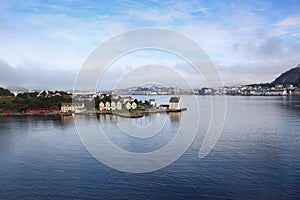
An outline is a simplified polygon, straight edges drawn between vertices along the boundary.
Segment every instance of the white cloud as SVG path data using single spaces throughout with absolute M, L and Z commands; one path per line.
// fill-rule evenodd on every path
M 299 29 L 300 25 L 300 16 L 298 13 L 297 15 L 293 15 L 286 18 L 282 20 L 281 20 L 275 24 L 275 26 L 279 26 L 292 27 L 298 27 Z
M 269 33 L 269 36 L 280 36 L 286 34 L 290 34 L 290 35 L 298 37 L 298 36 L 300 32 L 300 14 L 293 14 L 295 15 L 290 15 L 287 17 L 281 20 L 280 20 L 272 25 L 271 25 Z
M 153 26 L 175 30 L 186 35 L 201 45 L 216 64 L 221 68 L 224 74 L 224 81 L 228 83 L 233 81 L 228 73 L 236 74 L 234 84 L 243 83 L 247 81 L 258 81 L 260 71 L 267 74 L 260 77 L 269 79 L 277 73 L 272 68 L 284 71 L 300 62 L 299 48 L 300 22 L 300 14 L 293 12 L 287 7 L 272 7 L 273 2 L 234 2 L 230 4 L 220 1 L 205 2 L 193 1 L 147 1 L 141 2 L 129 0 L 120 2 L 109 1 L 101 3 L 90 1 L 85 3 L 74 1 L 55 1 L 47 4 L 31 0 L 22 2 L 5 2 L 1 4 L 0 28 L 0 42 L 2 47 L 0 51 L 0 59 L 4 60 L 14 68 L 22 68 L 35 69 L 38 65 L 42 70 L 67 71 L 74 73 L 78 70 L 91 51 L 104 41 L 115 35 L 131 29 Z M 151 54 L 139 58 L 135 57 L 134 66 L 142 63 L 151 62 Z M 121 65 L 130 66 L 133 59 L 129 57 L 123 60 L 117 71 L 121 73 L 123 69 Z M 158 58 L 154 63 L 173 65 L 175 70 L 182 62 L 165 62 Z M 284 13 L 284 17 L 272 18 L 276 13 Z M 244 74 L 254 74 L 248 77 Z

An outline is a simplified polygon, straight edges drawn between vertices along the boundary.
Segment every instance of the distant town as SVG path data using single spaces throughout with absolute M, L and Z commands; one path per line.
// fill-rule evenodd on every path
M 180 112 L 186 110 L 183 105 L 180 95 L 221 95 L 244 96 L 289 96 L 300 95 L 300 64 L 297 67 L 293 68 L 282 74 L 271 83 L 256 84 L 233 87 L 226 87 L 212 88 L 204 87 L 200 89 L 185 89 L 177 87 L 166 87 L 154 85 L 143 87 L 134 87 L 122 89 L 95 91 L 75 91 L 71 92 L 61 91 L 52 91 L 44 90 L 38 91 L 10 90 L 0 87 L 0 116 L 7 115 L 64 115 L 97 113 L 102 114 L 113 114 L 125 117 L 140 117 L 148 113 L 169 112 Z M 155 95 L 170 95 L 169 101 L 162 105 L 156 105 Z M 149 96 L 149 99 L 143 101 L 130 97 L 133 96 L 144 95 Z
M 212 88 L 192 89 L 184 89 L 176 87 L 161 87 L 157 86 L 143 87 L 136 87 L 125 89 L 100 91 L 96 92 L 78 91 L 74 92 L 56 91 L 51 91 L 43 90 L 38 92 L 34 91 L 29 91 L 25 92 L 21 91 L 10 91 L 0 87 L 0 115 L 63 115 L 96 113 L 113 114 L 126 117 L 140 117 L 149 112 L 160 112 L 183 111 L 182 102 L 179 96 L 182 95 L 217 95 L 250 96 L 281 96 L 300 95 L 300 89 L 292 85 L 276 85 L 271 87 L 264 85 L 246 85 L 248 86 Z M 157 105 L 154 96 L 157 95 L 171 95 L 170 100 L 164 105 Z M 144 95 L 149 96 L 149 100 L 141 101 L 130 96 Z M 94 102 L 93 106 L 90 102 Z
M 297 66 L 283 73 L 272 82 L 270 83 L 251 84 L 249 85 L 235 86 L 227 87 L 227 86 L 216 88 L 204 87 L 201 89 L 184 89 L 176 87 L 161 87 L 157 86 L 145 87 L 135 87 L 124 89 L 120 89 L 103 91 L 104 93 L 122 95 L 230 95 L 253 96 L 281 96 L 296 95 L 300 95 L 300 63 Z
M 292 85 L 288 85 L 284 86 L 285 85 L 280 84 L 273 86 L 266 85 L 262 84 L 256 85 L 248 85 L 235 87 L 231 87 L 223 86 L 225 87 L 212 88 L 204 87 L 201 89 L 184 89 L 177 87 L 161 87 L 157 86 L 145 87 L 134 87 L 125 89 L 107 90 L 101 91 L 102 93 L 118 95 L 230 95 L 253 96 L 279 96 L 296 95 L 300 95 L 300 89 L 296 86 Z

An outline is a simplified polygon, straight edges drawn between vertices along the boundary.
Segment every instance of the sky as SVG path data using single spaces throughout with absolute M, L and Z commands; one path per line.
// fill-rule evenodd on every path
M 71 89 L 82 66 L 93 51 L 104 42 L 115 36 L 134 29 L 149 27 L 156 27 L 175 31 L 186 36 L 200 45 L 205 51 L 218 70 L 225 86 L 235 86 L 254 83 L 270 82 L 283 72 L 298 65 L 300 61 L 300 0 L 257 1 L 247 0 L 224 1 L 216 0 L 209 1 L 195 0 L 185 1 L 167 0 L 163 1 L 153 0 L 146 1 L 120 0 L 104 0 L 100 1 L 92 0 L 81 1 L 77 0 L 47 0 L 43 1 L 33 0 L 12 0 L 8 1 L 0 0 L 0 86 L 5 87 L 12 85 L 16 85 L 31 89 Z M 105 81 L 120 80 L 133 69 L 134 75 L 140 77 L 154 76 L 159 83 L 161 79 L 173 78 L 166 76 L 165 71 L 152 70 L 156 73 L 147 73 L 147 67 L 143 70 L 134 70 L 142 66 L 153 63 L 166 66 L 180 74 L 195 88 L 200 88 L 204 86 L 203 77 L 194 74 L 193 70 L 186 61 L 167 52 L 155 50 L 151 51 L 142 50 L 124 56 L 110 66 L 106 76 L 99 81 L 102 88 L 110 88 L 112 84 Z M 133 77 L 125 81 L 124 87 L 140 84 Z M 172 86 L 176 86 L 176 80 L 168 82 Z M 135 71 L 141 71 L 139 76 Z

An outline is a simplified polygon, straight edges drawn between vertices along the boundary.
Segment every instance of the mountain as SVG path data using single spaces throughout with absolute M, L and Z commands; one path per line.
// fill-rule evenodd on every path
M 6 88 L 11 91 L 18 91 L 27 92 L 28 90 L 28 89 L 23 87 L 14 85 L 9 85 L 11 86 L 7 86 Z
M 298 66 L 287 71 L 282 74 L 271 83 L 272 85 L 276 85 L 280 84 L 285 85 L 294 85 L 298 87 L 300 87 L 300 64 L 298 64 Z

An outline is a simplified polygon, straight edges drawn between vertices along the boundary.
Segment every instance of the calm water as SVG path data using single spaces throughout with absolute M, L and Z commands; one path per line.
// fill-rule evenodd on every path
M 154 172 L 143 174 L 135 174 L 120 172 L 110 168 L 96 160 L 84 147 L 76 131 L 73 120 L 69 117 L 62 118 L 36 117 L 0 117 L 0 199 L 6 200 L 13 199 L 298 199 L 300 194 L 300 97 L 227 97 L 227 114 L 223 132 L 217 144 L 207 157 L 199 159 L 198 154 L 210 117 L 210 97 L 198 97 L 201 119 L 197 136 L 189 149 L 175 162 L 167 167 Z M 184 103 L 189 111 L 179 114 L 168 115 L 162 114 L 153 115 L 138 119 L 125 119 L 101 116 L 98 121 L 114 143 L 124 149 L 135 152 L 145 152 L 152 151 L 165 145 L 173 137 L 181 122 L 188 117 L 193 108 L 189 104 L 189 97 L 184 97 Z M 147 142 L 122 133 L 117 125 L 119 121 L 127 122 L 135 125 L 144 127 L 152 123 L 164 121 L 165 127 L 160 137 L 153 137 Z M 79 121 L 88 125 L 92 119 L 88 117 L 80 117 Z M 169 97 L 157 96 L 158 102 L 166 103 Z M 193 124 L 193 119 L 188 120 Z

